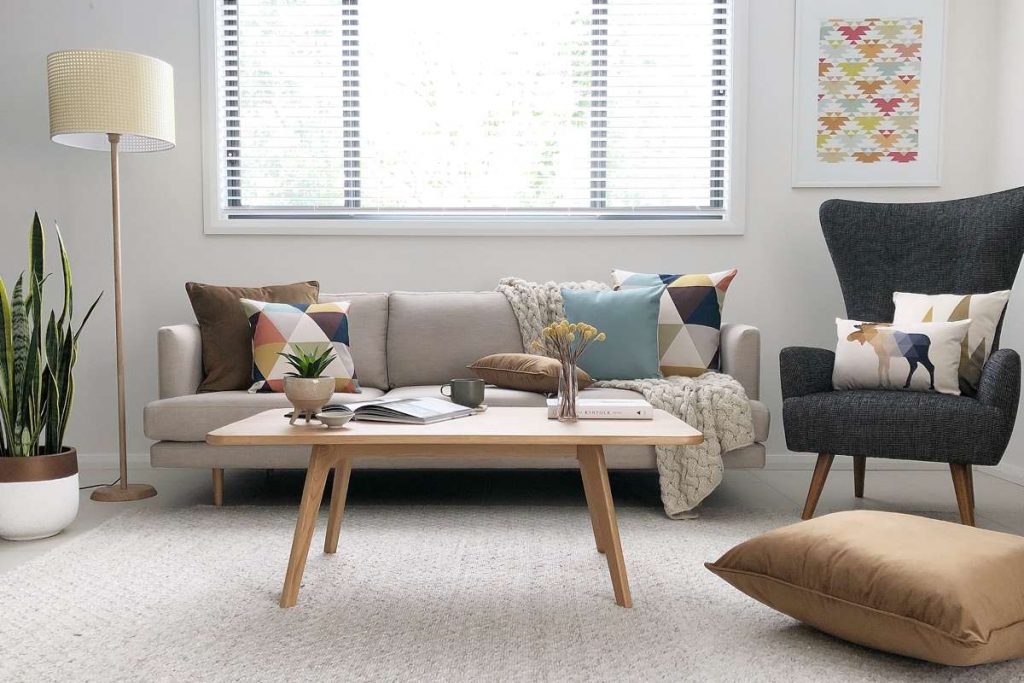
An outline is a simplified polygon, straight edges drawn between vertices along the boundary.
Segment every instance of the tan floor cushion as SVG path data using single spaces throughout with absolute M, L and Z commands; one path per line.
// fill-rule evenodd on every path
M 838 512 L 775 530 L 736 546 L 707 568 L 743 592 L 773 608 L 834 636 L 873 648 L 944 664 L 964 666 L 1024 657 L 1024 538 L 915 516 L 872 511 Z

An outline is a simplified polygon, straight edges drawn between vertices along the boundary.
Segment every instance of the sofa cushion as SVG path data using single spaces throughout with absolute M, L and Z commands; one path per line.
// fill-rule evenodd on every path
M 387 373 L 391 387 L 440 384 L 454 378 L 472 377 L 472 373 L 466 369 L 467 365 L 488 354 L 507 352 L 522 353 L 524 348 L 516 319 L 506 297 L 497 292 L 396 292 L 389 296 L 387 344 Z
M 208 432 L 231 423 L 270 409 L 291 407 L 284 393 L 249 393 L 245 391 L 225 391 L 181 396 L 155 401 L 146 406 L 144 413 L 144 427 L 146 436 L 153 440 L 176 441 L 204 441 Z M 335 394 L 332 399 L 333 403 L 355 402 L 380 397 L 384 392 L 375 388 L 364 388 L 360 394 Z
M 319 298 L 320 303 L 349 301 L 349 346 L 361 387 L 372 387 L 384 390 L 388 388 L 386 353 L 388 314 L 388 293 L 320 293 Z

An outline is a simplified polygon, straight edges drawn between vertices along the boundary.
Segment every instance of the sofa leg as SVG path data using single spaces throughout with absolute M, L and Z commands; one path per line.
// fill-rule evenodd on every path
M 956 463 L 950 463 L 950 467 L 962 525 L 975 526 L 973 503 L 973 478 L 971 472 L 971 465 Z
M 831 466 L 834 459 L 834 455 L 829 453 L 820 453 L 815 466 L 804 509 L 800 519 L 807 520 L 812 518 L 828 475 Z
M 213 492 L 213 505 L 218 507 L 223 506 L 224 468 L 212 468 Z
M 866 467 L 866 456 L 854 456 L 853 460 L 854 466 L 854 487 L 855 497 L 860 498 L 864 498 L 864 486 Z

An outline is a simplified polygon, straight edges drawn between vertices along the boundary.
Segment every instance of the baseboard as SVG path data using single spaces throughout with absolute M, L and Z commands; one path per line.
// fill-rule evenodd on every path
M 765 469 L 776 470 L 812 470 L 817 458 L 816 454 L 799 453 L 767 454 Z M 933 470 L 948 470 L 948 465 L 943 463 L 877 458 L 870 458 L 868 462 L 868 468 L 876 470 L 922 471 Z M 853 470 L 853 458 L 846 456 L 836 456 L 831 470 Z
M 985 468 L 984 470 L 986 473 L 1009 482 L 1021 485 L 1024 485 L 1024 467 L 1003 463 L 993 468 Z

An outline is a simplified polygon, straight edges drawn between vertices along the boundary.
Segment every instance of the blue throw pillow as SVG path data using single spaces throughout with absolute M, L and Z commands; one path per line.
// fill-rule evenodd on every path
M 661 297 L 666 287 L 657 286 L 618 291 L 588 291 L 562 290 L 567 319 L 572 323 L 585 322 L 606 333 L 606 341 L 591 344 L 578 363 L 595 380 L 662 378 L 659 365 L 658 326 Z

